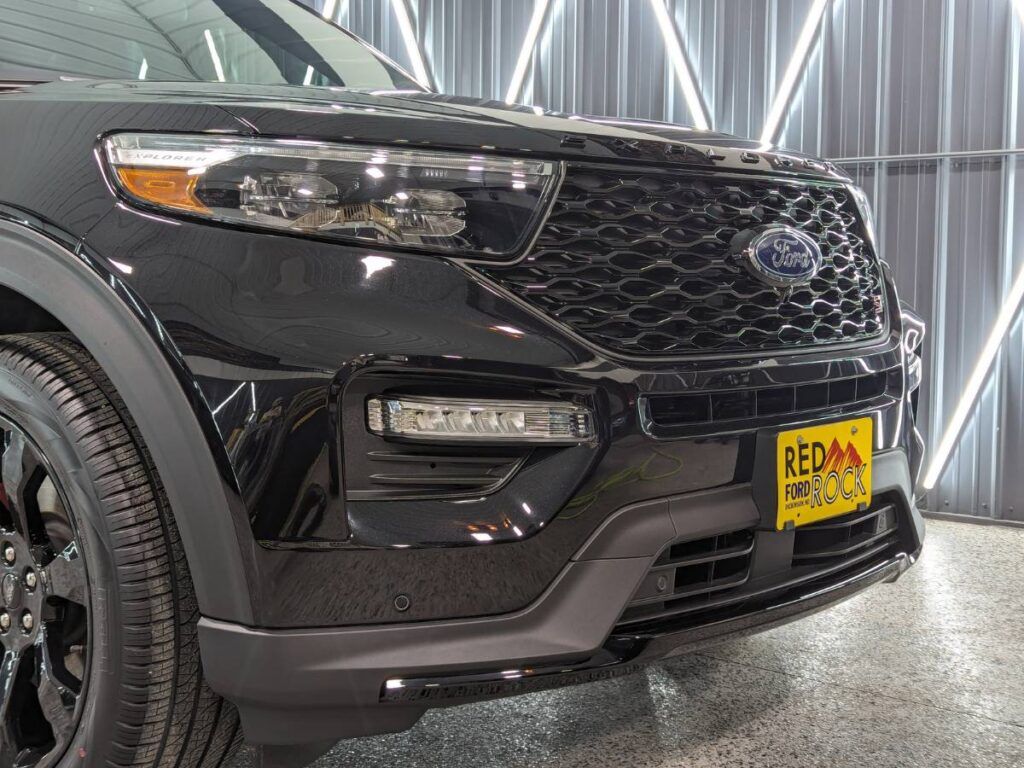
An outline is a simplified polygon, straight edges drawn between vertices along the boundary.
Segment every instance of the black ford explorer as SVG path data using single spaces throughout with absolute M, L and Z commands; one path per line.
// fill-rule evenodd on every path
M 887 265 L 878 258 L 866 198 L 834 165 L 736 138 L 663 124 L 581 117 L 431 93 L 367 45 L 289 0 L 0 0 L 0 646 L 0 766 L 217 767 L 243 739 L 258 746 L 263 765 L 302 766 L 339 738 L 408 729 L 427 709 L 629 673 L 647 662 L 803 616 L 902 573 L 921 551 L 923 527 L 913 499 L 922 446 L 914 424 L 923 325 L 899 303 Z

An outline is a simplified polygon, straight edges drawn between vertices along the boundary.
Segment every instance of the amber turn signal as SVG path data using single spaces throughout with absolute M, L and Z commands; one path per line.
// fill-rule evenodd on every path
M 187 169 L 122 167 L 116 169 L 120 181 L 125 191 L 141 201 L 161 206 L 202 213 L 208 212 L 208 208 L 194 195 L 198 179 L 196 175 L 189 175 Z

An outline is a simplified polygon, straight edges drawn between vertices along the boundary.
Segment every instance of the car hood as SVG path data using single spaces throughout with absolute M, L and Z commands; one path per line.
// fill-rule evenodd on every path
M 30 88 L 37 96 L 51 98 L 215 105 L 234 115 L 249 132 L 264 135 L 336 141 L 355 141 L 541 156 L 561 159 L 622 160 L 645 163 L 695 165 L 751 172 L 765 172 L 848 181 L 843 172 L 828 162 L 747 139 L 662 122 L 548 112 L 538 108 L 488 100 L 412 91 L 364 91 L 341 88 L 251 85 L 196 82 L 84 81 L 51 83 Z

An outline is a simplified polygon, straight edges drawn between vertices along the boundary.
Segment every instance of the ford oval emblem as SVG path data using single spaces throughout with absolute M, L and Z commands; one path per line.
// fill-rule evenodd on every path
M 821 267 L 822 255 L 819 245 L 811 236 L 797 229 L 786 226 L 772 226 L 755 233 L 744 252 L 748 266 L 756 276 L 766 283 L 778 287 L 791 287 L 809 282 Z

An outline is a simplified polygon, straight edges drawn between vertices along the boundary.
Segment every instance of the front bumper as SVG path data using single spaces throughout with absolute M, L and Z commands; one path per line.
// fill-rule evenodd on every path
M 302 743 L 400 730 L 410 727 L 430 706 L 445 706 L 626 674 L 649 661 L 693 650 L 732 636 L 763 630 L 827 607 L 873 584 L 898 577 L 916 558 L 923 540 L 923 521 L 914 504 L 910 464 L 904 450 L 896 449 L 874 455 L 874 494 L 891 501 L 900 514 L 900 538 L 890 549 L 824 577 L 795 583 L 783 577 L 725 612 L 633 633 L 616 631 L 617 623 L 661 552 L 673 542 L 710 536 L 758 524 L 760 516 L 749 485 L 743 484 L 629 505 L 607 519 L 570 561 L 539 599 L 521 611 L 489 618 L 311 630 L 259 630 L 209 619 L 200 621 L 200 636 L 207 678 L 212 687 L 237 705 L 249 740 L 269 744 Z
M 384 270 L 369 270 L 367 249 L 150 217 L 119 206 L 90 231 L 87 249 L 124 278 L 130 297 L 160 322 L 155 331 L 178 351 L 188 393 L 230 502 L 227 515 L 183 508 L 177 523 L 192 546 L 188 554 L 205 616 L 261 628 L 286 629 L 440 622 L 515 614 L 538 602 L 589 538 L 614 512 L 633 503 L 750 482 L 758 435 L 794 424 L 873 415 L 877 450 L 905 448 L 915 474 L 921 453 L 913 444 L 913 417 L 906 390 L 899 316 L 891 317 L 889 334 L 868 345 L 847 349 L 811 347 L 738 359 L 623 360 L 586 345 L 458 265 L 433 257 L 395 256 Z M 386 379 L 398 389 L 437 396 L 583 398 L 592 406 L 602 433 L 595 443 L 532 456 L 498 489 L 457 498 L 381 496 L 363 481 L 395 466 L 369 462 L 389 449 L 367 441 L 361 400 Z M 651 400 L 693 394 L 748 398 L 746 410 L 723 410 L 725 424 L 695 424 L 651 411 Z M 225 537 L 208 536 L 208 519 L 233 526 L 247 596 L 216 575 L 224 562 Z M 832 390 L 866 375 L 888 377 L 885 393 L 866 401 L 830 398 Z M 793 410 L 775 400 L 749 418 L 753 392 L 786 398 Z M 831 393 L 804 410 L 803 387 Z M 190 484 L 193 475 L 168 475 L 164 483 Z M 892 289 L 885 306 L 899 305 Z M 248 610 L 224 610 L 235 602 Z
M 827 587 L 822 603 L 872 582 L 876 565 L 886 575 L 920 547 L 920 525 L 910 490 L 922 459 L 905 372 L 905 354 L 898 316 L 877 343 L 853 349 L 809 348 L 739 359 L 621 360 L 585 345 L 453 263 L 430 257 L 396 256 L 385 270 L 370 270 L 365 249 L 149 217 L 118 207 L 91 230 L 86 246 L 121 270 L 132 301 L 149 308 L 191 379 L 186 388 L 231 501 L 226 514 L 205 504 L 176 509 L 205 616 L 200 625 L 203 660 L 211 686 L 238 705 L 251 742 L 294 744 L 408 728 L 429 707 L 621 672 L 709 633 L 711 639 L 814 609 L 809 597 Z M 904 547 L 853 572 L 744 604 L 734 615 L 702 617 L 699 623 L 634 636 L 614 630 L 667 542 L 751 526 L 760 442 L 781 428 L 871 415 L 879 473 L 875 491 L 895 493 L 906 520 Z M 599 441 L 534 458 L 499 489 L 465 498 L 388 498 L 358 493 L 358 458 L 368 456 L 361 400 L 389 376 L 414 393 L 506 397 L 527 388 L 535 397 L 586 397 L 602 429 Z M 650 401 L 697 393 L 726 407 L 714 425 L 659 418 Z M 230 536 L 210 537 L 207 522 L 231 517 L 249 600 L 218 575 Z M 867 399 L 843 390 L 866 376 L 887 381 Z M 168 472 L 164 483 L 188 485 L 195 475 Z M 803 410 L 806 391 L 828 393 Z M 248 604 L 249 611 L 219 609 L 231 602 Z M 888 307 L 899 305 L 889 280 Z M 736 397 L 749 407 L 733 412 Z

